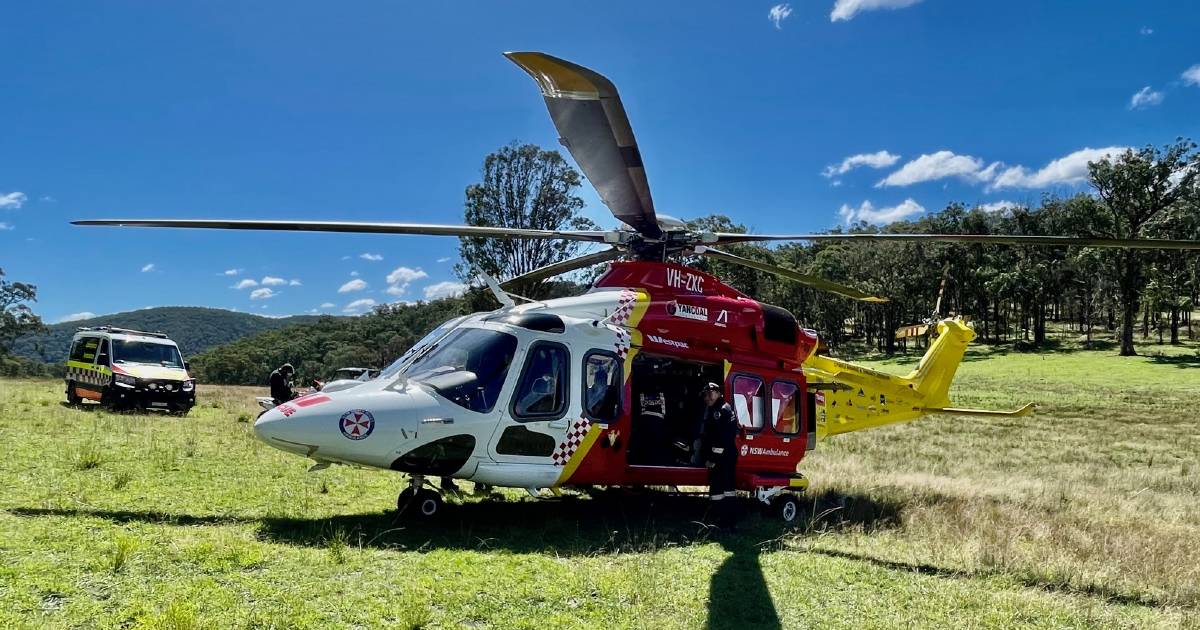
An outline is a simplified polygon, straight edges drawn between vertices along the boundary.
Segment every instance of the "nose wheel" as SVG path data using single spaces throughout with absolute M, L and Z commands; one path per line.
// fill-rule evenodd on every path
M 425 479 L 414 476 L 412 484 L 401 492 L 397 499 L 397 511 L 400 516 L 410 516 L 422 519 L 431 519 L 441 514 L 445 504 L 442 494 L 432 489 L 422 487 Z

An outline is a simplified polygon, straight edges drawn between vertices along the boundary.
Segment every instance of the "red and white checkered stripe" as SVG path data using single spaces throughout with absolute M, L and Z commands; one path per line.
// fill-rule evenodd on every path
M 636 291 L 624 289 L 619 296 L 617 309 L 613 313 L 608 319 L 612 323 L 619 326 L 624 326 L 629 320 L 633 313 L 637 303 L 638 295 Z
M 569 427 L 563 440 L 552 455 L 553 464 L 561 466 L 565 466 L 583 441 L 590 429 L 590 421 L 585 418 L 580 418 Z

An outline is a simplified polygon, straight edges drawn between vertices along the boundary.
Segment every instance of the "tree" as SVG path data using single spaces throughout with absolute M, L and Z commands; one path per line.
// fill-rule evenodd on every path
M 488 155 L 484 160 L 481 182 L 467 186 L 464 219 L 468 225 L 551 230 L 580 230 L 597 229 L 593 223 L 579 214 L 585 203 L 576 193 L 582 180 L 580 174 L 556 151 L 548 151 L 532 144 L 519 145 L 512 143 Z M 569 241 L 464 237 L 460 239 L 460 255 L 463 262 L 456 266 L 456 272 L 466 282 L 473 281 L 482 271 L 502 281 L 572 257 L 580 252 L 581 243 Z M 534 282 L 513 287 L 513 292 L 535 298 L 543 297 L 550 288 Z
M 25 302 L 36 302 L 36 286 L 20 282 L 11 282 L 4 280 L 5 272 L 0 267 L 0 355 L 6 354 L 10 343 L 22 334 L 44 331 L 43 322 Z
M 1197 144 L 1181 139 L 1159 150 L 1151 145 L 1136 151 L 1129 149 L 1115 160 L 1107 158 L 1089 164 L 1089 180 L 1104 204 L 1111 221 L 1110 227 L 1100 236 L 1131 239 L 1157 235 L 1154 227 L 1168 218 L 1168 211 L 1185 201 L 1192 194 L 1200 171 L 1200 153 L 1196 152 Z M 1144 254 L 1128 248 L 1115 256 L 1116 279 L 1121 305 L 1120 356 L 1136 356 L 1133 341 L 1134 323 L 1144 285 Z

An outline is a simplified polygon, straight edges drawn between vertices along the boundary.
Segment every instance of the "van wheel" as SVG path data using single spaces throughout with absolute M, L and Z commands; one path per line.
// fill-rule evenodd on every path
M 77 406 L 82 403 L 82 399 L 78 394 L 76 390 L 76 386 L 74 381 L 68 381 L 66 388 L 66 397 L 68 405 Z

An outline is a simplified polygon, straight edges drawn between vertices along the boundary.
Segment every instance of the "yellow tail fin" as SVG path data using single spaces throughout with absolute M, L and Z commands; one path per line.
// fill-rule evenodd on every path
M 949 389 L 969 343 L 976 337 L 975 332 L 960 319 L 948 319 L 937 323 L 938 337 L 934 340 L 914 371 L 905 376 L 905 380 L 912 382 L 913 388 L 924 398 L 925 406 L 931 408 L 949 407 L 950 403 L 948 396 Z

